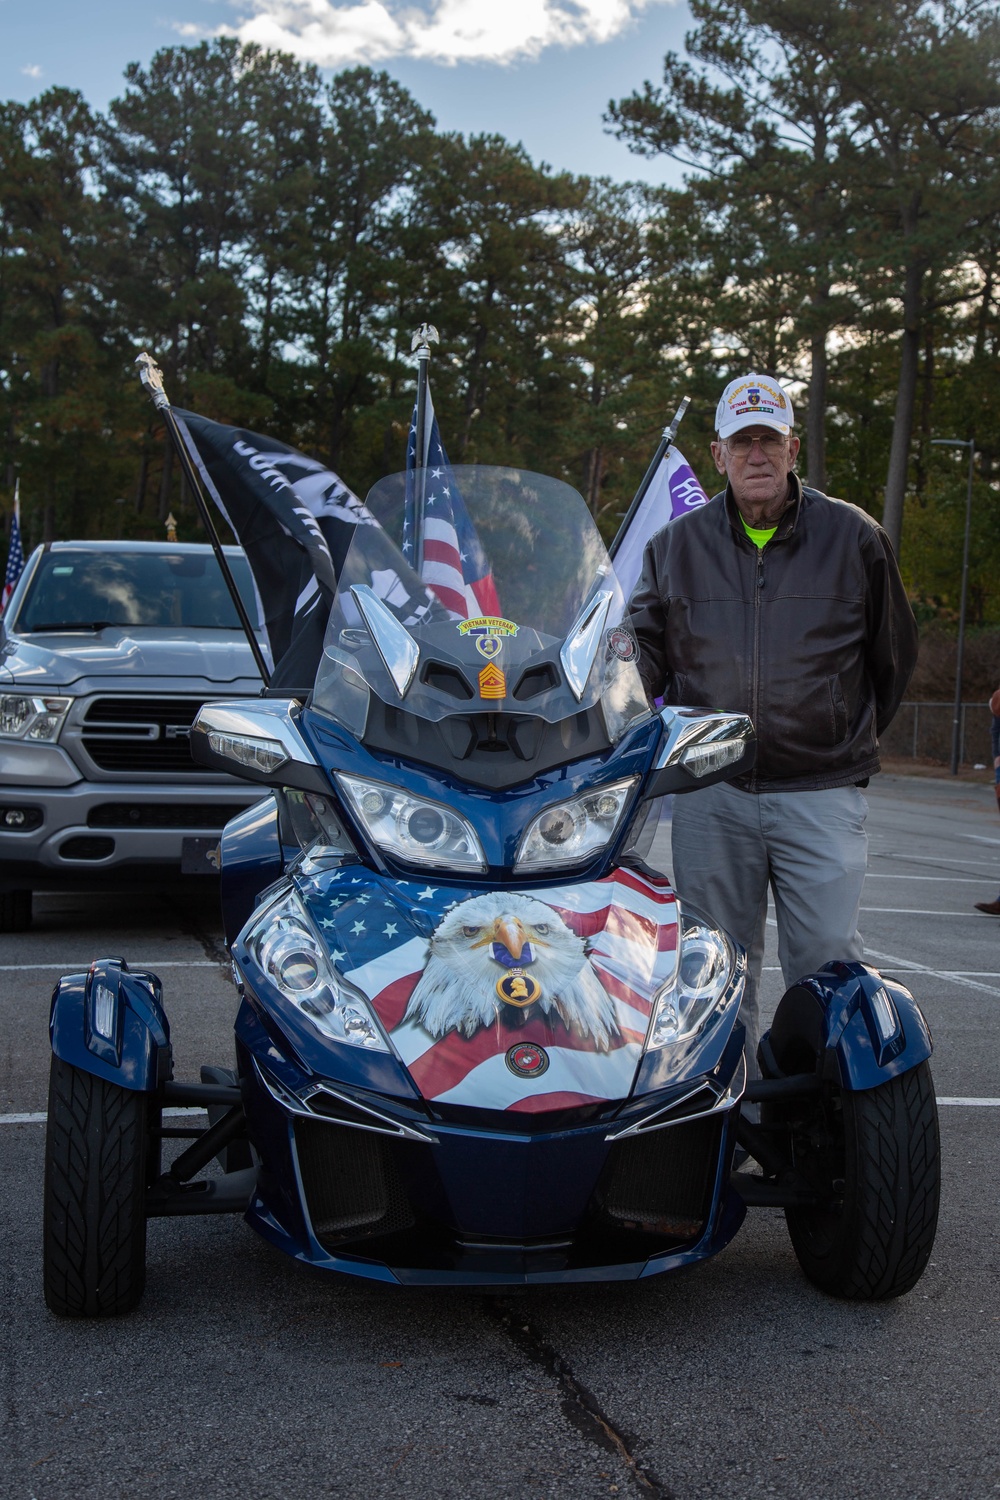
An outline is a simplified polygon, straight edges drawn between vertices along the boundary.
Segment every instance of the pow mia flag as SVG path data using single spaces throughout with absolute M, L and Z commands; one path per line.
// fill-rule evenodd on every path
M 310 691 L 323 650 L 323 640 L 338 577 L 357 524 L 378 525 L 359 500 L 334 472 L 279 441 L 174 408 L 177 425 L 204 483 L 246 553 L 255 583 L 274 669 L 270 686 L 298 695 Z

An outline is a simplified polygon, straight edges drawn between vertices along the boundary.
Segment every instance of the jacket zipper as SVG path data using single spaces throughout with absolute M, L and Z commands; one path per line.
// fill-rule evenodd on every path
M 757 566 L 754 597 L 753 657 L 752 668 L 751 718 L 755 728 L 758 722 L 758 714 L 760 693 L 759 688 L 761 593 L 764 582 L 764 549 L 757 549 Z M 757 770 L 755 765 L 750 782 L 751 790 L 756 791 L 758 784 Z

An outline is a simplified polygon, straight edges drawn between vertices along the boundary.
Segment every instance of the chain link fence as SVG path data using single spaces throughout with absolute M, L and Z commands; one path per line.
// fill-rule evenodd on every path
M 927 759 L 949 764 L 951 759 L 954 716 L 954 703 L 922 702 L 904 702 L 886 733 L 880 737 L 880 752 L 887 757 Z M 991 717 L 988 705 L 980 703 L 962 703 L 960 717 L 959 764 L 991 766 L 992 762 L 990 735 Z

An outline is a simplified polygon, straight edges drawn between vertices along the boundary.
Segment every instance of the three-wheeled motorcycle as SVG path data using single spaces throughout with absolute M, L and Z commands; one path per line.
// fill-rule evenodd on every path
M 908 990 L 864 964 L 837 957 L 784 994 L 749 1078 L 739 1009 L 747 971 L 744 952 L 646 862 L 663 799 L 747 772 L 754 758 L 753 725 L 741 714 L 649 706 L 640 682 L 637 645 L 609 556 L 582 497 L 561 481 L 502 467 L 453 471 L 488 567 L 489 610 L 434 589 L 433 485 L 422 572 L 410 568 L 404 476 L 379 482 L 341 572 L 312 693 L 206 705 L 191 731 L 195 759 L 260 784 L 263 798 L 229 824 L 222 839 L 222 904 L 237 998 L 233 1069 L 203 1068 L 200 1082 L 175 1080 L 161 981 L 115 957 L 60 980 L 53 996 L 44 1221 L 45 1298 L 59 1315 L 103 1316 L 131 1310 L 143 1292 L 148 1218 L 236 1212 L 271 1243 L 306 1265 L 392 1284 L 490 1288 L 647 1277 L 707 1259 L 731 1241 L 751 1204 L 782 1205 L 803 1272 L 828 1293 L 851 1298 L 892 1298 L 914 1286 L 929 1258 L 937 1220 L 939 1156 L 928 1027 Z M 207 1109 L 208 1127 L 171 1123 L 183 1106 Z M 190 1137 L 167 1163 L 164 1139 Z M 444 537 L 438 567 L 456 576 Z

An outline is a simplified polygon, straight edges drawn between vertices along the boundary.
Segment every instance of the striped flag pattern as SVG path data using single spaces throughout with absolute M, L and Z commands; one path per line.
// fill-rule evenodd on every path
M 0 612 L 5 609 L 24 568 L 24 554 L 20 526 L 19 503 L 19 478 L 15 483 L 14 508 L 10 527 L 8 556 L 0 603 Z
M 476 892 L 397 881 L 408 893 L 393 900 L 393 891 L 363 870 L 324 877 L 303 892 L 315 920 L 326 933 L 332 956 L 345 978 L 367 996 L 423 1097 L 444 1103 L 532 1113 L 627 1097 L 640 1059 L 655 994 L 671 978 L 676 964 L 677 926 L 674 892 L 666 879 L 621 869 L 600 880 L 530 891 L 531 898 L 552 908 L 573 933 L 585 941 L 590 964 L 613 1003 L 618 1029 L 609 1051 L 598 1051 L 593 1040 L 570 1033 L 559 1021 L 537 1013 L 515 1031 L 495 1022 L 466 1037 L 455 1030 L 436 1039 L 417 1021 L 403 1017 L 428 958 L 428 937 L 447 910 Z M 518 1077 L 504 1064 L 507 1049 L 520 1042 L 544 1046 L 549 1059 L 548 1069 L 537 1078 Z M 385 941 L 388 934 L 399 940 L 391 948 Z M 369 956 L 373 939 L 379 951 Z
M 421 467 L 426 470 L 423 527 L 423 556 L 421 576 L 454 620 L 502 614 L 488 559 L 469 516 L 442 443 L 436 415 L 428 392 L 425 453 Z M 415 405 L 408 440 L 406 460 L 406 487 L 403 550 L 408 562 L 416 561 L 416 409 Z

